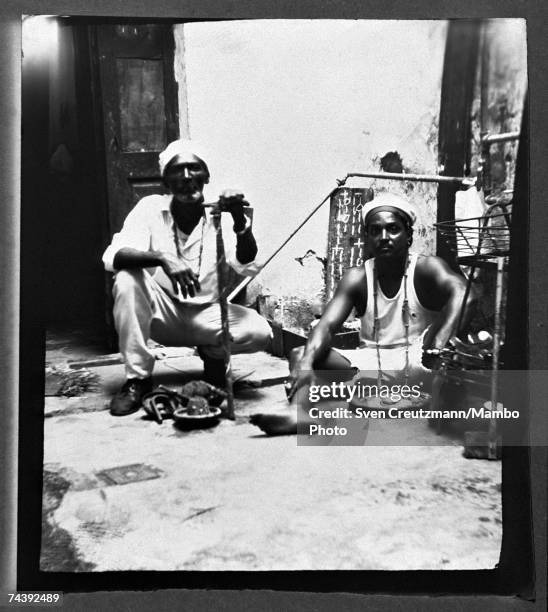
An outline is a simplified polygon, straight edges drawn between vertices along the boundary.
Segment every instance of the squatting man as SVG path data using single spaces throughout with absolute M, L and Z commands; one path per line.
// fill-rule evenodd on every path
M 310 431 L 310 386 L 316 384 L 320 371 L 333 371 L 333 378 L 338 376 L 345 380 L 369 373 L 380 382 L 383 373 L 400 374 L 406 383 L 416 381 L 429 371 L 423 364 L 423 351 L 443 348 L 451 337 L 457 334 L 459 317 L 465 293 L 465 281 L 439 257 L 420 255 L 410 251 L 417 214 L 414 206 L 403 198 L 391 193 L 380 193 L 362 208 L 362 228 L 370 258 L 361 266 L 348 269 L 341 280 L 333 298 L 328 304 L 319 322 L 312 331 L 304 348 L 293 349 L 290 359 L 291 384 L 289 394 L 295 406 L 281 413 L 252 415 L 251 422 L 270 435 L 297 433 L 298 424 L 306 434 Z M 339 350 L 331 348 L 333 337 L 353 310 L 361 321 L 359 349 Z M 472 293 L 467 303 L 466 313 L 476 298 Z
M 196 346 L 204 364 L 204 379 L 216 386 L 223 386 L 225 370 L 221 342 L 221 326 L 216 267 L 216 235 L 211 216 L 204 206 L 204 188 L 210 178 L 207 157 L 199 146 L 188 140 L 178 140 L 168 145 L 158 158 L 164 185 L 171 191 L 168 195 L 150 195 L 140 200 L 127 216 L 120 232 L 115 234 L 103 257 L 106 270 L 115 273 L 113 291 L 114 301 L 113 312 L 120 352 L 124 360 L 127 379 L 120 391 L 113 397 L 110 408 L 112 416 L 131 415 L 140 408 L 143 395 L 151 391 L 154 356 L 146 343 L 150 338 L 166 346 Z M 257 245 L 244 209 L 243 193 L 226 189 L 221 195 L 222 208 L 231 212 L 233 226 L 222 219 L 227 263 L 238 273 L 251 276 L 257 273 Z M 252 352 L 268 349 L 271 341 L 271 329 L 266 320 L 253 310 L 229 303 L 228 312 L 232 353 Z

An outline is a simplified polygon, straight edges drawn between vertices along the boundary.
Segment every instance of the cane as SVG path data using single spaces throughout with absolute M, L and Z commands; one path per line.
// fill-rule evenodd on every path
M 206 204 L 205 206 L 211 207 L 211 214 L 216 234 L 216 267 L 219 299 L 221 318 L 221 324 L 223 357 L 225 366 L 225 375 L 227 398 L 227 415 L 229 419 L 234 420 L 233 376 L 231 366 L 230 337 L 228 317 L 226 268 L 226 261 L 221 221 L 221 212 L 220 201 L 213 204 Z

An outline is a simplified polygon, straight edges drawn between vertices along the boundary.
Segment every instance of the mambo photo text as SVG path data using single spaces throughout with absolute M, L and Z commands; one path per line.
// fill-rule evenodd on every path
M 344 406 L 324 408 L 313 405 L 308 407 L 307 411 L 310 419 L 336 419 L 344 421 L 346 419 L 494 419 L 519 419 L 519 411 L 501 407 L 494 410 L 489 407 L 470 407 L 466 409 L 454 410 L 434 410 L 423 408 L 412 409 L 399 407 L 394 405 L 387 407 L 365 408 L 361 406 L 355 406 L 351 408 Z M 420 385 L 384 385 L 366 384 L 348 385 L 342 382 L 335 382 L 324 385 L 311 385 L 309 389 L 308 398 L 312 405 L 323 400 L 343 400 L 348 404 L 354 399 L 378 398 L 387 400 L 391 403 L 396 403 L 403 399 L 417 399 L 421 397 Z M 308 435 L 347 435 L 347 430 L 340 421 L 336 427 L 327 427 L 317 424 L 310 423 Z

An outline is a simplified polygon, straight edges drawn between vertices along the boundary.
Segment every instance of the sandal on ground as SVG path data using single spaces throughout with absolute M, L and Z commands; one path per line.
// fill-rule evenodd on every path
M 147 414 L 160 424 L 167 418 L 172 418 L 175 410 L 186 407 L 188 403 L 189 398 L 167 388 L 160 386 L 143 397 L 142 402 L 143 408 Z

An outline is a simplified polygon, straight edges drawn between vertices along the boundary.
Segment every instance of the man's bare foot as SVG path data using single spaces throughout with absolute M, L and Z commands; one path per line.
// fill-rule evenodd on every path
M 257 426 L 266 434 L 270 436 L 281 435 L 292 435 L 297 434 L 297 416 L 295 411 L 287 411 L 287 413 L 279 413 L 271 414 L 259 413 L 251 415 L 250 419 L 250 423 Z

